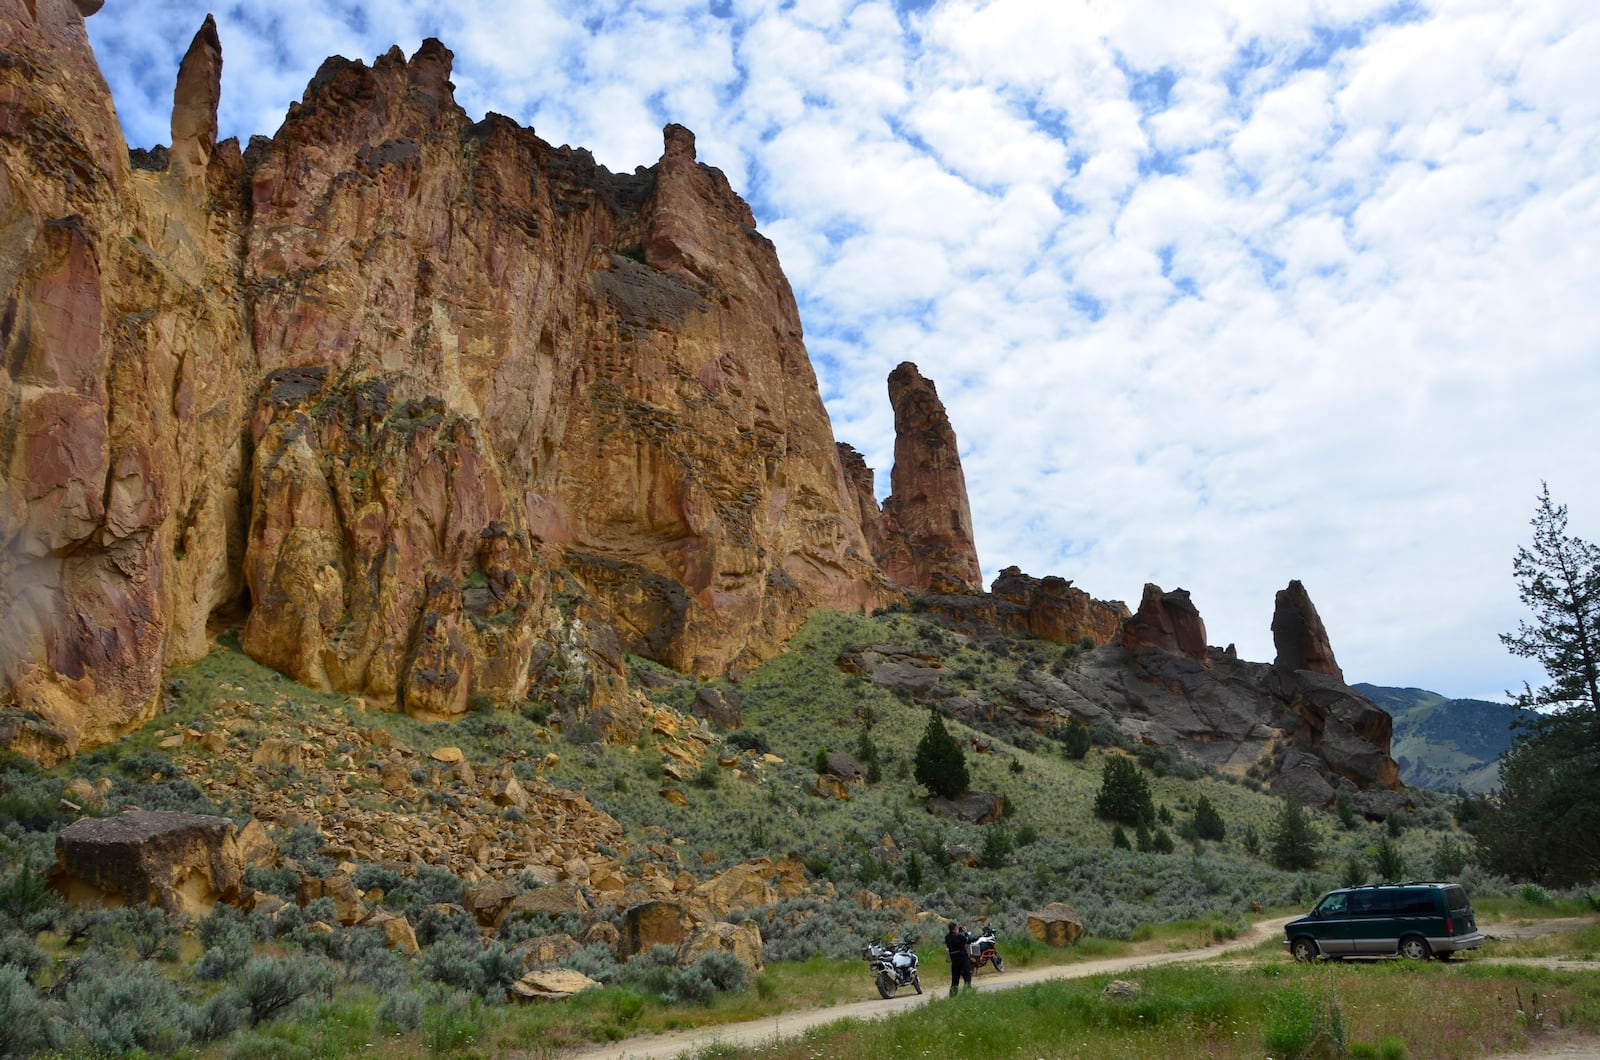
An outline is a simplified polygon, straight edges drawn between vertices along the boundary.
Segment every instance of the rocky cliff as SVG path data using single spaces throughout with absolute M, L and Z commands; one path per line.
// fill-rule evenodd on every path
M 656 163 L 619 175 L 496 114 L 473 122 L 454 101 L 450 51 L 437 40 L 372 62 L 327 59 L 272 137 L 217 141 L 223 43 L 207 18 L 176 72 L 170 146 L 128 151 L 83 29 L 93 0 L 0 0 L 0 462 L 0 743 L 50 762 L 133 729 L 159 710 L 163 669 L 199 659 L 219 626 L 237 627 L 248 654 L 307 685 L 432 720 L 535 698 L 619 741 L 645 727 L 649 704 L 624 678 L 628 653 L 701 677 L 739 675 L 781 649 L 811 608 L 870 609 L 919 593 L 919 605 L 967 629 L 1110 647 L 1131 687 L 1182 687 L 1164 659 L 1211 672 L 1217 663 L 1188 594 L 1148 587 L 1138 612 L 1009 567 L 984 593 L 956 436 L 933 384 L 907 361 L 887 378 L 897 435 L 889 495 L 880 507 L 866 461 L 834 440 L 776 252 L 720 171 L 698 162 L 692 133 L 670 124 Z M 1355 774 L 1385 784 L 1388 731 L 1374 718 L 1345 721 L 1317 680 L 1343 688 L 1320 619 L 1294 583 L 1274 622 L 1281 703 L 1308 749 L 1337 746 L 1349 729 L 1378 757 Z M 1199 710 L 1192 738 L 1216 718 Z
M 3 690 L 29 719 L 21 742 L 60 753 L 125 732 L 157 707 L 162 666 L 195 659 L 219 615 L 243 615 L 246 650 L 299 680 L 438 718 L 460 713 L 473 694 L 508 703 L 541 684 L 626 716 L 619 653 L 631 650 L 701 676 L 737 670 L 776 651 L 812 606 L 867 608 L 896 595 L 872 558 L 803 345 L 796 306 L 771 244 L 720 172 L 697 162 L 692 133 L 669 125 L 660 161 L 631 175 L 609 174 L 581 150 L 553 147 L 500 115 L 473 123 L 453 101 L 450 51 L 432 39 L 408 59 L 395 49 L 372 64 L 330 58 L 271 139 L 215 142 L 222 48 L 208 19 L 177 73 L 170 148 L 129 153 L 73 3 L 1 3 L 0 289 L 6 292 L 0 434 L 4 442 Z

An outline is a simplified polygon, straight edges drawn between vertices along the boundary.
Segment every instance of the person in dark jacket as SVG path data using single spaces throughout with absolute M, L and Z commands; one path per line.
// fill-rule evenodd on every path
M 951 976 L 950 997 L 955 997 L 961 984 L 964 980 L 969 991 L 971 990 L 972 972 L 969 949 L 971 938 L 958 923 L 952 922 L 945 938 L 947 952 L 951 965 Z

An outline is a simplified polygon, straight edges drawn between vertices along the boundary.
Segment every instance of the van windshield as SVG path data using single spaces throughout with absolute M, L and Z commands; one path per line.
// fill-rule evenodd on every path
M 1316 915 L 1324 917 L 1332 915 L 1342 915 L 1346 912 L 1348 895 L 1344 892 L 1334 892 L 1325 896 L 1315 909 Z

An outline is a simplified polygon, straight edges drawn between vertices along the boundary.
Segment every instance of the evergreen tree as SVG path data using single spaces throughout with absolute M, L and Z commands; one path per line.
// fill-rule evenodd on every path
M 1101 818 L 1125 825 L 1148 827 L 1156 822 L 1156 812 L 1148 784 L 1138 766 L 1126 756 L 1114 753 L 1107 756 L 1103 770 L 1101 787 L 1095 802 L 1095 814 Z
M 1540 662 L 1549 681 L 1535 690 L 1525 684 L 1517 703 L 1545 711 L 1526 726 L 1501 759 L 1499 799 L 1484 805 L 1476 827 L 1479 861 L 1492 872 L 1554 886 L 1586 884 L 1600 878 L 1600 547 L 1567 534 L 1567 508 L 1553 504 L 1545 484 L 1533 520 L 1533 547 L 1518 547 L 1512 568 L 1522 602 L 1532 610 L 1533 622 L 1521 621 L 1515 633 L 1501 635 L 1511 653 Z
M 1395 841 L 1386 835 L 1373 850 L 1373 868 L 1380 883 L 1394 883 L 1403 882 L 1406 871 L 1406 863 L 1402 852 Z
M 1088 727 L 1080 721 L 1074 720 L 1066 729 L 1062 738 L 1064 754 L 1070 759 L 1081 761 L 1087 754 L 1090 749 L 1092 741 Z
M 1112 837 L 1112 844 L 1114 848 L 1123 849 L 1131 849 L 1131 845 L 1126 833 L 1121 825 L 1116 825 L 1113 830 Z
M 929 721 L 915 752 L 914 763 L 914 778 L 936 796 L 952 798 L 968 790 L 970 779 L 964 753 L 946 728 L 937 710 L 930 710 Z
M 1591 723 L 1596 743 L 1600 745 L 1600 546 L 1566 534 L 1567 507 L 1554 506 L 1545 483 L 1536 513 L 1530 524 L 1533 528 L 1533 548 L 1519 547 L 1512 563 L 1521 601 L 1533 612 L 1534 622 L 1520 621 L 1516 632 L 1500 636 L 1510 653 L 1540 662 L 1550 682 L 1534 690 L 1525 684 L 1523 694 L 1516 697 L 1521 707 L 1581 710 Z
M 1193 829 L 1196 836 L 1202 839 L 1220 841 L 1226 836 L 1226 827 L 1222 817 L 1208 797 L 1202 795 L 1198 799 L 1194 815 Z
M 1284 797 L 1272 838 L 1272 861 L 1277 867 L 1288 870 L 1307 870 L 1315 867 L 1320 857 L 1320 838 L 1306 809 L 1292 798 Z
M 1457 879 L 1467 866 L 1467 852 L 1451 835 L 1444 835 L 1434 850 L 1432 863 L 1435 880 L 1448 881 Z

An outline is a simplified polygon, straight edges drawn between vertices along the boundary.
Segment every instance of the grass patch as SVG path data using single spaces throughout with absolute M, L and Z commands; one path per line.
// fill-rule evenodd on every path
M 1108 976 L 944 999 L 880 1021 L 825 1026 L 794 1040 L 750 1051 L 721 1045 L 699 1057 L 759 1057 L 795 1060 L 823 1055 L 844 1060 L 891 1055 L 956 1055 L 984 1060 L 1025 1056 L 1111 1056 L 1157 1060 L 1175 1055 L 1251 1058 L 1263 1056 L 1463 1056 L 1525 1048 L 1546 1035 L 1600 1032 L 1600 981 L 1591 975 L 1396 963 L 1308 967 L 1277 963 L 1246 969 L 1186 967 L 1142 970 L 1134 975 L 1140 991 L 1134 1000 L 1113 1000 L 1103 996 Z

